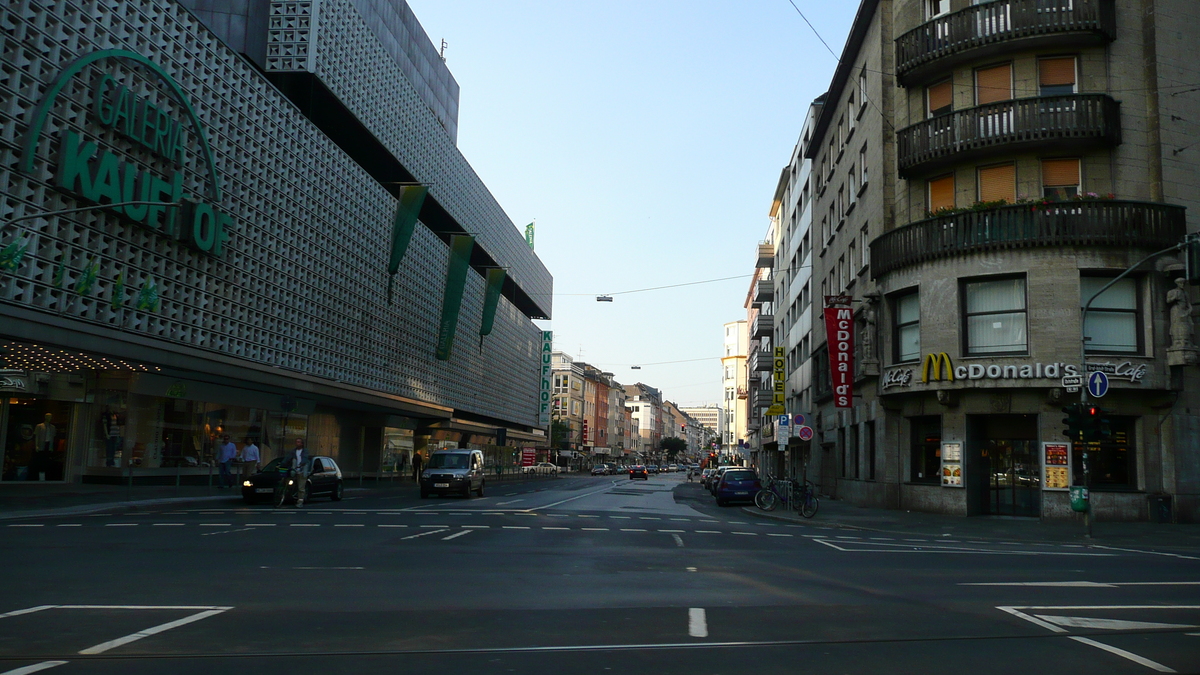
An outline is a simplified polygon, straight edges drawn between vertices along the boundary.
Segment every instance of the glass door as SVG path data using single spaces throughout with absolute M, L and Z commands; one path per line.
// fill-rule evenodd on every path
M 985 502 L 985 511 L 988 515 L 1037 516 L 1039 512 L 1040 478 L 1036 442 L 1027 440 L 1003 439 L 991 439 L 986 444 L 983 455 L 988 487 Z

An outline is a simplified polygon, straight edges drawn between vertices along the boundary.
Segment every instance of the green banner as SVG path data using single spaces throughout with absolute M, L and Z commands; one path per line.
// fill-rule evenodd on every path
M 467 274 L 474 243 L 474 237 L 469 235 L 454 235 L 450 241 L 449 258 L 435 358 L 444 361 L 449 359 L 456 331 Z
M 481 336 L 489 335 L 492 330 L 500 296 L 506 276 L 506 271 L 502 268 L 487 269 L 487 280 L 480 331 Z
M 531 250 L 534 250 L 534 237 L 535 223 L 531 223 L 526 226 L 525 230 L 525 234 L 526 242 L 528 246 Z
M 428 191 L 428 187 L 423 185 L 401 186 L 393 221 L 390 255 L 388 267 L 388 302 L 391 303 L 394 277 L 397 272 L 411 240 L 422 205 Z

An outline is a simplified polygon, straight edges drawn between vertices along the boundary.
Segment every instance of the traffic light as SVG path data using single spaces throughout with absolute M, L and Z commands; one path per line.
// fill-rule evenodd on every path
M 1078 440 L 1083 427 L 1081 417 L 1081 403 L 1072 403 L 1061 408 L 1065 416 L 1062 421 L 1066 427 L 1062 434 L 1073 440 Z
M 1096 440 L 1104 440 L 1110 438 L 1112 434 L 1109 416 L 1109 411 L 1103 408 L 1097 408 L 1098 413 L 1097 417 L 1095 430 Z
M 1082 410 L 1081 420 L 1082 426 L 1082 439 L 1086 442 L 1092 442 L 1100 440 L 1102 437 L 1100 429 L 1102 425 L 1101 421 L 1103 416 L 1101 407 L 1094 405 L 1085 405 Z

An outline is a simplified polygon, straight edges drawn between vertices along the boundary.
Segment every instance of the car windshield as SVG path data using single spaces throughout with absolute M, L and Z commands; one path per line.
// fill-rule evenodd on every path
M 467 468 L 469 459 L 468 453 L 435 453 L 429 460 L 428 468 L 445 469 L 454 469 Z
M 724 479 L 727 481 L 747 481 L 756 479 L 756 475 L 753 471 L 747 470 L 734 470 L 724 472 Z
M 282 469 L 283 458 L 279 457 L 272 460 L 265 465 L 262 469 L 263 472 L 278 471 Z

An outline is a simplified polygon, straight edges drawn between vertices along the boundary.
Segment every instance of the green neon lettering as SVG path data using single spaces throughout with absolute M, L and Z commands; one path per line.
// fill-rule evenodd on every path
M 128 137 L 130 133 L 132 110 L 132 98 L 128 89 L 121 85 L 117 90 L 113 106 L 115 110 L 112 119 L 112 126 L 119 131 Z
M 191 215 L 191 231 L 188 243 L 202 252 L 212 252 L 215 241 L 216 230 L 217 226 L 216 217 L 211 206 L 205 203 L 192 203 L 190 207 Z
M 234 224 L 233 218 L 228 214 L 223 212 L 217 211 L 216 229 L 213 249 L 212 253 L 217 256 L 223 256 L 224 244 L 230 237 L 229 231 L 233 228 Z
M 100 152 L 99 157 L 98 167 L 94 175 L 91 193 L 83 193 L 84 198 L 100 204 L 106 197 L 109 204 L 121 201 L 120 169 L 118 157 L 110 151 L 105 150 Z
M 59 148 L 56 177 L 57 186 L 68 191 L 88 195 L 92 190 L 92 181 L 89 166 L 89 162 L 96 153 L 97 147 L 94 142 L 82 142 L 79 134 L 73 131 L 66 131 Z
M 150 182 L 145 171 L 141 171 L 132 163 L 124 163 L 123 168 L 122 193 L 122 201 L 149 201 L 149 194 Z M 125 215 L 131 219 L 154 230 L 157 224 L 148 222 L 147 218 L 149 214 L 149 205 L 128 205 L 123 208 Z
M 105 74 L 98 78 L 93 92 L 93 114 L 101 126 L 111 126 L 113 122 L 114 109 L 113 106 L 106 96 L 106 92 L 111 88 L 115 81 L 113 77 L 109 74 Z
M 155 123 L 156 133 L 151 149 L 154 153 L 167 158 L 174 162 L 175 158 L 171 155 L 170 148 L 167 142 L 172 131 L 177 131 L 179 126 L 166 112 L 161 109 L 156 109 L 156 121 Z

